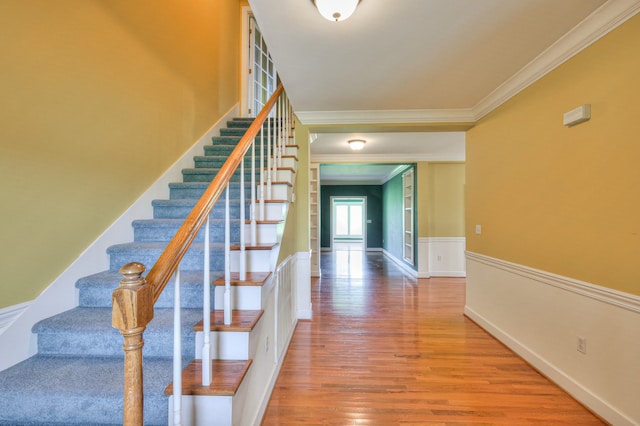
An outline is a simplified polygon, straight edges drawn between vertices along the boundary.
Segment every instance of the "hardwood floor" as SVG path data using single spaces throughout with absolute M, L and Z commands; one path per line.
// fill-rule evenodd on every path
M 406 276 L 381 254 L 358 251 L 341 251 L 322 255 L 322 278 L 312 280 L 313 321 L 299 322 L 263 420 L 263 425 L 518 425 L 529 424 L 600 425 L 604 423 L 500 343 L 463 315 L 465 280 L 460 278 L 411 279 Z

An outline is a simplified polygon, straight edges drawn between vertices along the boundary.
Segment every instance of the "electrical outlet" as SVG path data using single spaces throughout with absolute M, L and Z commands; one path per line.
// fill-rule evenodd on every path
M 437 257 L 437 261 L 442 261 L 442 256 L 438 255 Z
M 265 352 L 268 352 L 269 350 L 269 339 L 268 335 L 265 339 Z
M 581 353 L 586 354 L 587 352 L 587 342 L 585 337 L 581 336 L 577 336 L 577 351 Z

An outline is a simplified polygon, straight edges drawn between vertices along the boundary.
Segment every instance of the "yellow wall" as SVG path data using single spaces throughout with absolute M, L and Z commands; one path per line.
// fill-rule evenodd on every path
M 238 101 L 240 17 L 240 1 L 178 0 L 36 0 L 22 1 L 0 0 L 0 196 L 3 200 L 2 209 L 0 256 L 0 308 L 33 299 L 51 282 L 209 127 Z
M 309 132 L 307 127 L 302 125 L 296 118 L 295 127 L 295 142 L 298 146 L 298 168 L 295 179 L 294 190 L 296 201 L 290 204 L 287 219 L 285 231 L 283 237 L 279 254 L 278 264 L 285 260 L 288 256 L 293 255 L 298 252 L 309 252 L 310 248 L 309 243 L 310 236 L 309 231 L 310 224 L 309 211 Z
M 417 196 L 418 228 L 418 237 L 465 237 L 464 199 L 465 179 L 465 163 L 435 163 L 419 162 L 417 166 L 418 192 Z
M 636 16 L 481 120 L 467 135 L 467 248 L 472 251 L 623 291 L 640 295 L 640 270 L 638 266 L 640 251 L 640 111 L 640 16 Z M 591 104 L 592 119 L 569 129 L 561 124 L 563 113 L 585 103 Z M 482 235 L 475 235 L 475 224 L 482 224 Z

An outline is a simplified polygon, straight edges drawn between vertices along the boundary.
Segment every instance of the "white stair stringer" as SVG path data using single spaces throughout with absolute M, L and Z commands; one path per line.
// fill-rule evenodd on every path
M 251 363 L 234 395 L 184 395 L 182 399 L 182 425 L 189 426 L 209 425 L 222 426 L 258 424 L 273 386 L 283 354 L 279 353 L 278 346 L 290 340 L 293 327 L 287 332 L 288 336 L 279 336 L 278 312 L 279 308 L 278 283 L 274 276 L 290 200 L 292 196 L 297 166 L 298 146 L 287 146 L 283 160 L 283 169 L 278 170 L 277 181 L 272 183 L 271 200 L 264 203 L 264 222 L 257 224 L 257 246 L 272 246 L 268 249 L 246 250 L 246 273 L 272 273 L 260 284 L 237 283 L 240 251 L 234 249 L 230 254 L 230 267 L 235 280 L 231 288 L 232 309 L 264 312 L 250 331 L 212 330 L 210 336 L 212 359 L 228 361 L 244 360 Z M 214 286 L 214 309 L 222 311 L 225 287 L 219 279 Z M 203 331 L 196 331 L 196 358 L 202 361 Z M 245 224 L 245 243 L 250 246 L 250 224 Z M 172 425 L 173 413 L 173 396 L 169 403 L 169 424 Z M 261 208 L 256 202 L 256 209 Z

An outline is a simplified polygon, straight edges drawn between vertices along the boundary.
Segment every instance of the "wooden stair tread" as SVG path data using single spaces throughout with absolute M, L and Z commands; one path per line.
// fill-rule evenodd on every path
M 273 244 L 251 245 L 245 245 L 245 250 L 250 251 L 255 251 L 270 250 L 274 248 L 277 244 L 275 243 Z M 230 250 L 235 251 L 240 250 L 240 244 L 234 244 L 236 245 L 231 245 Z
M 244 332 L 250 332 L 256 325 L 263 314 L 264 310 L 232 310 L 232 320 L 230 325 L 224 325 L 224 310 L 216 310 L 211 312 L 211 331 Z M 194 326 L 193 330 L 197 332 L 199 331 L 203 331 L 203 321 L 201 321 Z
M 295 148 L 299 148 L 299 145 L 297 144 L 287 144 L 286 143 L 285 148 L 288 147 Z
M 238 272 L 230 272 L 230 281 L 231 285 L 238 286 L 262 286 L 270 276 L 272 272 L 246 272 L 246 280 L 240 281 Z M 225 280 L 224 276 L 223 276 L 214 281 L 214 286 L 225 286 Z
M 188 395 L 211 396 L 231 396 L 235 395 L 252 362 L 251 360 L 243 361 L 212 360 L 212 383 L 208 386 L 202 386 L 202 360 L 194 360 L 183 370 L 182 379 L 182 395 Z M 173 383 L 165 389 L 165 395 L 173 395 Z
M 273 185 L 287 185 L 291 187 L 293 186 L 293 184 L 289 182 L 283 181 L 277 181 L 270 183 Z
M 284 220 L 256 220 L 256 224 L 279 224 L 284 222 Z M 251 222 L 251 220 L 245 220 L 245 224 L 250 224 Z
M 266 199 L 265 198 L 264 203 L 288 203 L 288 201 L 287 200 L 279 199 Z M 256 200 L 256 203 L 260 203 L 260 200 Z
M 282 155 L 283 160 L 285 158 L 292 158 L 296 161 L 298 161 L 298 160 L 297 156 L 293 155 Z

